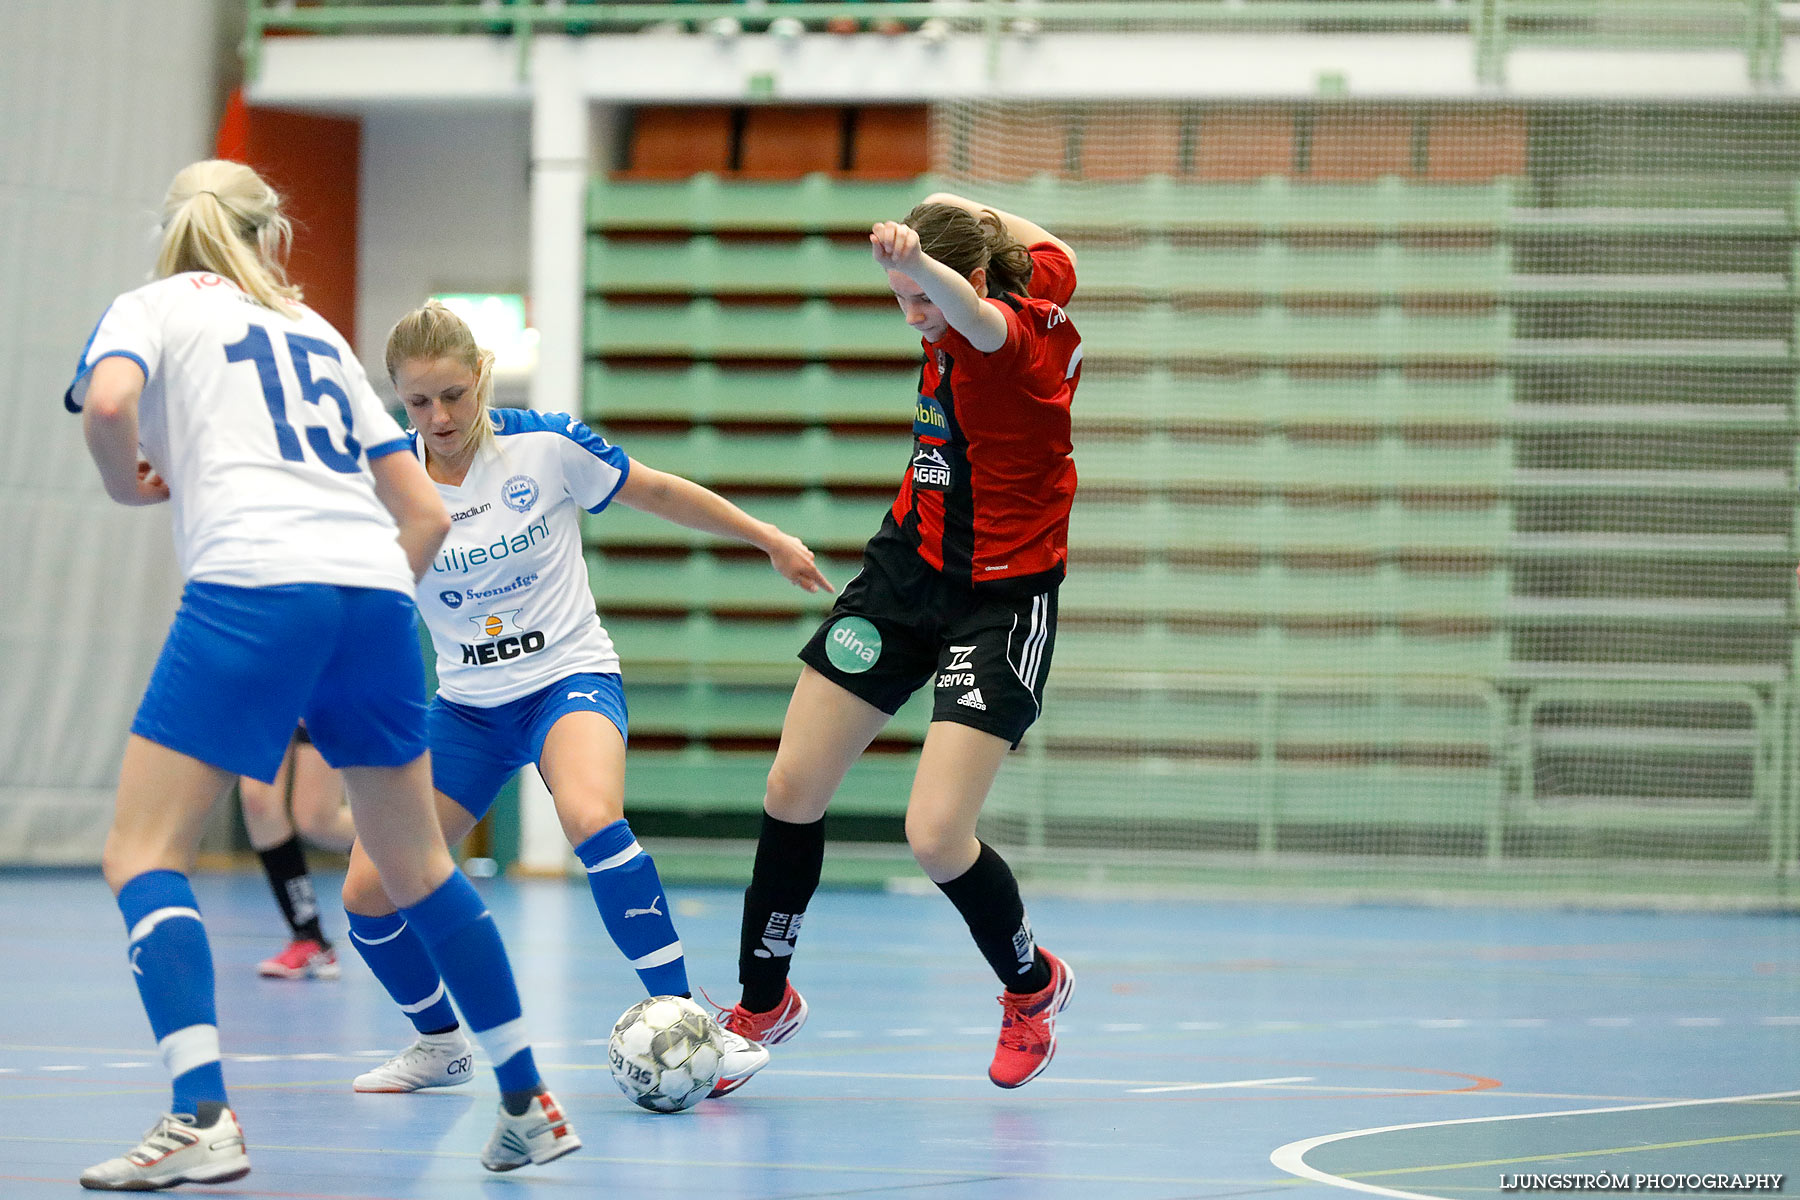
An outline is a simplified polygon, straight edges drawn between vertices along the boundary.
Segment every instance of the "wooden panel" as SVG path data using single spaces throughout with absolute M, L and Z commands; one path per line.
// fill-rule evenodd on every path
M 1207 112 L 1201 119 L 1194 151 L 1194 173 L 1202 179 L 1213 181 L 1249 181 L 1270 175 L 1287 175 L 1292 173 L 1294 146 L 1294 116 L 1288 109 L 1245 109 Z
M 1367 181 L 1390 175 L 1411 176 L 1413 115 L 1398 110 L 1355 110 L 1321 113 L 1314 124 L 1309 167 L 1310 178 L 1334 181 Z
M 1108 109 L 1091 113 L 1084 123 L 1081 147 L 1081 177 L 1090 180 L 1133 180 L 1149 175 L 1176 176 L 1180 171 L 1182 114 L 1171 109 L 1149 111 Z
M 729 108 L 673 108 L 647 107 L 636 110 L 633 121 L 630 162 L 622 177 L 644 179 L 676 179 L 702 172 L 725 172 L 731 165 L 732 119 Z
M 930 163 L 928 110 L 920 106 L 870 106 L 859 109 L 855 117 L 850 174 L 855 178 L 887 180 L 910 180 L 927 172 Z
M 1428 179 L 1446 181 L 1487 181 L 1498 177 L 1524 176 L 1527 165 L 1527 125 L 1525 114 L 1518 110 L 1496 110 L 1484 112 L 1439 114 L 1432 119 L 1428 137 L 1426 175 Z
M 835 107 L 804 107 L 796 108 L 750 108 L 747 113 L 743 132 L 739 176 L 752 179 L 795 179 L 816 172 L 834 172 L 840 167 L 843 142 L 843 110 Z

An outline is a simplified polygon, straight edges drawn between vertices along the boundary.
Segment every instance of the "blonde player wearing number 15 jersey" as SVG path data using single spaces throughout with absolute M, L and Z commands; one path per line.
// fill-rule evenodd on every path
M 83 418 L 83 433 L 109 496 L 124 504 L 171 503 L 176 551 L 186 586 L 126 744 L 103 867 L 127 926 L 130 968 L 173 1085 L 172 1105 L 133 1150 L 84 1171 L 79 1182 L 92 1190 L 144 1190 L 241 1178 L 251 1168 L 221 1072 L 210 946 L 187 874 L 209 810 L 236 775 L 272 782 L 301 718 L 326 762 L 344 771 L 361 844 L 489 1053 L 501 1091 L 501 1116 L 481 1160 L 492 1171 L 551 1161 L 581 1145 L 541 1080 L 523 1030 L 518 996 L 500 937 L 473 886 L 455 869 L 431 812 L 423 723 L 425 695 L 410 594 L 452 525 L 441 501 L 337 332 L 302 304 L 281 273 L 288 229 L 274 191 L 242 164 L 208 160 L 180 171 L 167 194 L 157 281 L 116 298 L 88 340 L 63 403 Z

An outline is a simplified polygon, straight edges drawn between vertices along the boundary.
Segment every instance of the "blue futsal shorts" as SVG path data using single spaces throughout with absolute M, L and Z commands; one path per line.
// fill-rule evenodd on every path
M 596 712 L 609 719 L 628 740 L 628 717 L 620 674 L 579 673 L 517 700 L 490 707 L 477 707 L 447 700 L 440 695 L 431 700 L 428 722 L 434 787 L 479 819 L 484 816 L 508 778 L 523 766 L 538 761 L 551 728 L 561 717 L 577 711 Z
M 411 762 L 426 750 L 425 682 L 412 599 L 398 591 L 322 584 L 297 584 L 250 588 L 189 581 L 130 732 L 234 774 L 272 783 L 300 719 L 324 760 L 333 767 L 397 767 Z

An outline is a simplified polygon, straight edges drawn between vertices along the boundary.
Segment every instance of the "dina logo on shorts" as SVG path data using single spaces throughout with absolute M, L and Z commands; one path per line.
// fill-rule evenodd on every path
M 460 607 L 463 602 L 463 598 L 460 592 L 452 590 L 447 590 L 439 593 L 439 600 L 447 607 L 454 610 Z
M 848 674 L 857 674 L 870 670 L 880 657 L 882 646 L 880 634 L 872 624 L 862 617 L 843 617 L 831 627 L 826 640 L 826 656 L 831 665 Z
M 526 513 L 534 506 L 539 494 L 539 489 L 535 479 L 525 475 L 517 475 L 506 480 L 502 487 L 502 499 L 508 507 L 520 513 Z

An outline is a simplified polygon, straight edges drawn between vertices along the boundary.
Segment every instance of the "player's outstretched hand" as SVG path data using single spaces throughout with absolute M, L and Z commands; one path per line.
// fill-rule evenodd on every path
M 168 501 L 172 497 L 167 485 L 149 462 L 140 458 L 137 464 L 136 493 L 138 505 L 149 505 Z
M 898 222 L 885 221 L 874 224 L 869 238 L 875 263 L 883 269 L 909 273 L 924 257 L 917 232 L 908 226 Z
M 834 593 L 834 588 L 816 566 L 814 553 L 799 539 L 777 529 L 770 544 L 766 550 L 772 565 L 785 579 L 806 591 Z

